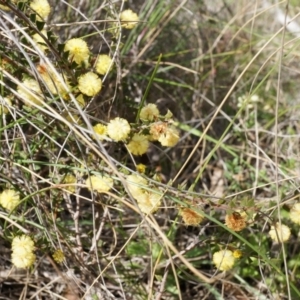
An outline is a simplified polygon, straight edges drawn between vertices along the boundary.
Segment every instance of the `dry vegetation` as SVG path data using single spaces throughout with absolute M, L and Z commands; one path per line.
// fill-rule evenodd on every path
M 51 12 L 44 24 L 30 8 L 31 1 L 23 2 L 0 0 L 0 4 L 10 6 L 10 11 L 0 9 L 0 132 L 1 136 L 0 161 L 0 250 L 0 299 L 154 299 L 212 299 L 239 300 L 300 299 L 299 254 L 299 233 L 300 213 L 297 209 L 300 162 L 299 157 L 299 49 L 300 23 L 298 2 L 208 0 L 82 1 L 49 0 Z M 180 131 L 180 140 L 172 147 L 165 147 L 157 141 L 151 141 L 146 153 L 135 156 L 129 145 L 134 133 L 149 135 L 152 122 L 160 122 Z M 108 54 L 113 60 L 113 68 L 98 77 L 103 81 L 101 91 L 92 95 L 84 94 L 80 100 L 79 77 L 95 68 L 99 54 Z M 12 240 L 21 235 L 30 236 L 35 248 L 27 252 L 36 260 L 28 268 L 16 268 L 12 258 Z M 100 123 L 106 125 L 117 116 L 130 122 L 131 133 L 117 142 L 113 137 L 95 138 L 93 126 Z M 88 63 L 76 64 L 64 47 L 67 41 L 74 38 L 83 38 L 91 52 Z M 119 13 L 129 8 L 139 15 L 139 23 L 132 29 L 122 27 Z M 144 122 L 139 118 L 142 108 L 151 103 L 156 104 L 161 114 L 152 121 Z M 159 208 L 146 213 L 136 189 L 159 200 Z M 96 175 L 114 180 L 112 189 L 98 191 L 91 178 Z M 3 193 L 9 189 L 20 196 L 18 204 L 9 210 L 3 203 Z M 34 105 L 28 103 L 25 85 L 28 78 L 34 79 L 38 84 L 30 95 L 39 99 Z M 231 261 L 215 263 L 216 254 L 223 250 L 235 257 Z M 43 75 L 50 70 L 61 78 L 52 88 Z M 143 178 L 133 189 L 128 178 L 138 174 Z M 32 39 L 35 34 L 41 35 L 42 29 L 46 30 L 43 41 L 36 44 Z M 281 235 L 285 229 L 291 233 L 283 243 Z M 281 231 L 280 224 L 287 226 Z

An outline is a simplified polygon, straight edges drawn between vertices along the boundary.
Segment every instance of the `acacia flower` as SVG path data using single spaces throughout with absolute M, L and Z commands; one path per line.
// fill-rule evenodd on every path
M 146 170 L 146 165 L 142 164 L 137 164 L 136 167 L 137 172 L 140 172 L 138 173 L 144 174 Z
M 140 209 L 143 213 L 148 214 L 153 213 L 158 210 L 159 206 L 161 206 L 161 195 L 149 191 L 142 193 L 138 194 L 137 193 L 135 198 Z
M 176 128 L 172 126 L 168 126 L 165 132 L 160 135 L 158 139 L 162 146 L 171 147 L 175 146 L 177 143 L 179 139 L 179 132 Z
M 241 250 L 237 249 L 233 251 L 233 255 L 235 259 L 237 259 L 241 258 L 243 254 Z
M 149 103 L 151 104 L 147 104 L 146 106 L 141 109 L 139 117 L 142 121 L 152 121 L 158 118 L 159 114 L 159 111 L 156 104 L 155 104 Z
M 71 185 L 67 186 L 63 188 L 73 193 L 75 192 L 76 188 L 75 184 L 77 181 L 75 176 L 71 174 L 67 174 L 64 178 L 63 180 L 63 184 L 69 184 Z
M 35 43 L 36 47 L 37 47 L 43 52 L 48 49 L 48 47 L 44 40 L 39 33 L 35 33 L 32 37 L 32 38 Z M 46 37 L 47 37 L 47 34 L 45 30 L 42 30 L 41 33 L 42 34 Z
M 9 211 L 13 210 L 19 203 L 20 202 L 20 198 L 19 193 L 14 190 L 8 189 L 6 190 L 4 190 L 0 195 L 0 204 L 1 206 Z
M 127 145 L 129 152 L 135 155 L 141 155 L 147 152 L 149 146 L 149 142 L 147 138 L 147 136 L 139 134 L 134 134 L 132 138 L 128 144 Z
M 22 84 L 18 85 L 17 90 L 20 98 L 24 101 L 25 105 L 30 106 L 32 106 L 32 103 L 37 104 L 42 104 L 43 100 L 41 96 L 42 94 L 39 84 L 36 80 L 28 78 L 23 80 Z
M 130 132 L 131 128 L 127 120 L 122 118 L 121 118 L 118 117 L 112 120 L 111 120 L 107 126 L 107 132 L 110 138 L 114 140 L 114 141 L 118 141 L 125 140 L 128 136 Z
M 236 232 L 243 230 L 246 226 L 246 220 L 244 216 L 243 216 L 238 212 L 233 212 L 232 214 L 226 215 L 225 219 L 225 223 L 228 228 L 234 231 L 238 231 Z
M 121 12 L 120 17 L 120 19 L 122 26 L 123 27 L 127 29 L 133 29 L 137 24 L 139 20 L 139 19 L 138 15 L 131 10 L 129 9 L 128 9 Z
M 146 179 L 139 175 L 132 174 L 127 176 L 127 183 L 128 189 L 134 198 L 136 199 L 139 195 L 144 193 L 145 191 L 144 187 L 148 185 L 148 183 Z
M 9 110 L 9 109 L 7 108 L 12 106 L 12 103 L 10 99 L 6 97 L 1 97 L 0 95 L 0 115 L 3 114 L 8 114 Z
M 229 250 L 220 250 L 222 251 L 215 252 L 213 255 L 213 262 L 218 269 L 222 271 L 226 271 L 232 269 L 233 265 L 234 267 L 235 259 L 233 255 L 233 252 Z
M 190 226 L 197 226 L 203 221 L 204 217 L 199 213 L 189 208 L 183 208 L 180 210 L 180 214 L 182 217 L 182 219 L 185 225 Z
M 287 226 L 283 224 L 280 225 L 280 224 L 278 221 L 275 226 L 271 226 L 271 230 L 269 232 L 271 239 L 277 243 L 282 242 L 282 243 L 288 241 L 290 237 L 291 233 L 290 228 Z
M 107 138 L 107 126 L 99 123 L 94 126 L 93 125 L 93 129 L 95 133 L 94 137 L 95 139 L 97 135 L 97 138 L 101 141 L 105 139 L 106 136 Z
M 300 203 L 295 203 L 297 204 L 294 204 L 290 211 L 290 218 L 292 221 L 293 222 L 297 224 L 300 224 Z
M 100 193 L 104 192 L 108 192 L 113 186 L 113 179 L 107 176 L 97 175 L 93 175 L 86 179 L 86 185 L 90 191 L 92 191 L 94 190 Z
M 80 92 L 88 96 L 95 96 L 101 90 L 102 86 L 102 82 L 98 75 L 92 72 L 87 72 L 79 77 L 78 82 L 78 87 L 80 91 Z
M 65 257 L 65 256 L 62 250 L 58 249 L 56 250 L 55 251 L 52 256 L 54 260 L 58 263 L 62 263 Z
M 104 75 L 110 71 L 112 66 L 112 60 L 109 56 L 105 54 L 102 54 L 98 56 L 95 68 L 97 73 L 101 75 Z
M 34 248 L 34 243 L 32 239 L 28 236 L 24 235 L 20 236 L 18 236 L 13 239 L 12 244 L 12 254 L 11 259 L 13 264 L 18 268 L 24 268 L 29 267 L 34 263 L 35 259 L 36 258 L 34 252 L 33 254 Z
M 31 0 L 30 6 L 37 14 L 37 19 L 38 21 L 42 21 L 47 18 L 50 13 L 51 9 L 51 8 L 48 1 L 46 0 L 33 0 L 32 2 Z
M 57 94 L 61 95 L 64 99 L 68 99 L 69 95 L 68 94 L 68 89 L 70 89 L 69 83 L 67 80 L 66 76 L 63 74 L 57 74 L 51 70 L 50 69 L 50 68 L 46 66 L 48 65 L 40 64 L 37 68 L 38 71 L 45 83 L 48 88 L 53 95 L 57 95 Z M 67 89 L 64 86 L 64 83 L 67 87 Z
M 150 126 L 150 138 L 155 141 L 159 139 L 161 135 L 165 133 L 167 129 L 168 125 L 166 122 L 155 122 L 157 123 L 152 123 Z
M 83 63 L 88 66 L 88 61 L 90 53 L 87 43 L 82 39 L 80 38 L 74 38 L 67 41 L 64 48 L 64 51 L 69 51 L 69 60 L 71 61 L 75 61 L 78 65 L 82 65 L 80 64 Z

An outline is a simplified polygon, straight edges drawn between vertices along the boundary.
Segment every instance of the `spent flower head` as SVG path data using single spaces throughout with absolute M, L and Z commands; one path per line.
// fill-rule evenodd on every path
M 197 226 L 203 221 L 204 217 L 199 213 L 189 208 L 184 208 L 180 209 L 180 214 L 185 225 L 190 226 Z
M 107 176 L 97 175 L 93 175 L 86 179 L 86 185 L 90 191 L 96 191 L 100 193 L 104 192 L 108 192 L 113 186 L 113 179 Z
M 120 15 L 120 19 L 122 26 L 123 27 L 127 29 L 133 29 L 137 24 L 139 20 L 139 18 L 137 14 L 130 9 L 128 9 L 123 11 L 122 11 Z
M 125 140 L 128 136 L 130 132 L 131 128 L 127 120 L 122 118 L 117 117 L 109 122 L 107 126 L 107 132 L 109 136 L 112 140 L 117 141 Z
M 65 44 L 64 51 L 69 51 L 69 60 L 71 61 L 75 61 L 79 66 L 83 63 L 88 66 L 88 61 L 90 54 L 90 52 L 87 44 L 83 39 L 79 38 L 75 38 L 68 40 Z
M 134 134 L 130 141 L 127 145 L 127 147 L 130 153 L 131 153 L 134 155 L 141 155 L 147 152 L 147 151 L 149 147 L 149 142 L 147 136 L 140 134 Z
M 92 72 L 87 72 L 79 77 L 78 82 L 78 87 L 81 93 L 82 93 L 88 96 L 94 96 L 97 94 L 98 94 L 102 87 L 102 82 L 98 75 Z
M 232 269 L 234 265 L 235 261 L 235 257 L 233 256 L 233 252 L 229 250 L 220 250 L 222 251 L 215 252 L 213 255 L 213 262 L 218 269 L 222 271 L 226 271 Z
M 162 146 L 171 147 L 175 146 L 179 140 L 179 132 L 176 128 L 172 126 L 168 126 L 165 131 L 165 132 L 160 135 L 158 139 Z
M 95 68 L 97 73 L 101 75 L 104 75 L 110 71 L 112 67 L 112 60 L 109 56 L 105 54 L 102 54 L 98 56 Z
M 225 223 L 228 228 L 234 231 L 238 231 L 237 232 L 242 230 L 246 227 L 247 223 L 246 224 L 246 219 L 243 215 L 238 212 L 234 212 L 231 214 L 227 214 L 225 218 Z
M 5 189 L 0 195 L 0 205 L 9 211 L 13 210 L 20 202 L 20 197 L 18 192 L 14 190 L 10 189 Z
M 276 226 L 271 226 L 271 231 L 270 229 L 269 234 L 272 240 L 277 243 L 281 242 L 283 243 L 288 241 L 290 237 L 291 233 L 290 228 L 287 226 L 283 224 L 279 225 L 281 224 L 278 222 L 274 225 Z
M 290 217 L 291 221 L 299 225 L 300 223 L 300 203 L 295 203 L 297 204 L 294 204 L 290 211 Z

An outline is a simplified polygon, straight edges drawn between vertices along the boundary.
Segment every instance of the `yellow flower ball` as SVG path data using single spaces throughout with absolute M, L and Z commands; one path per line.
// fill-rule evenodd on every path
M 46 0 L 33 0 L 32 2 L 31 0 L 30 6 L 33 10 L 34 11 L 35 11 L 37 15 L 37 19 L 38 21 L 42 21 L 46 19 L 50 13 L 51 12 L 51 8 L 49 2 Z
M 157 104 L 150 104 L 152 103 L 148 104 L 144 107 L 141 109 L 139 117 L 142 121 L 152 121 L 158 118 L 159 116 L 159 111 L 156 105 Z
M 235 261 L 235 259 L 233 255 L 233 252 L 229 250 L 220 250 L 222 251 L 215 252 L 213 255 L 213 262 L 218 269 L 222 271 L 226 271 L 232 269 L 234 265 Z
M 109 177 L 105 176 L 98 175 L 94 175 L 87 178 L 86 183 L 86 185 L 90 191 L 96 191 L 100 193 L 104 192 L 108 192 L 113 186 L 113 179 Z
M 101 75 L 104 75 L 110 71 L 112 67 L 112 60 L 109 56 L 105 54 L 102 54 L 98 56 L 95 68 L 97 73 Z
M 12 103 L 10 99 L 6 97 L 4 97 L 4 98 L 0 96 L 0 115 L 3 114 L 8 114 L 9 112 L 9 111 L 8 107 L 12 107 Z
M 70 186 L 67 186 L 63 188 L 65 189 L 71 192 L 71 193 L 75 193 L 76 188 L 75 184 L 77 181 L 76 177 L 75 176 L 71 174 L 67 174 L 64 178 L 63 180 L 63 184 L 70 184 Z
M 12 251 L 18 253 L 33 252 L 34 250 L 34 243 L 30 236 L 26 235 L 20 235 L 22 236 L 17 236 L 13 239 L 12 244 Z
M 158 210 L 158 209 L 161 205 L 161 195 L 155 193 L 148 191 L 150 192 L 148 192 L 137 194 L 135 198 L 140 209 L 143 213 L 148 214 L 153 213 Z
M 128 9 L 121 12 L 120 17 L 120 19 L 122 26 L 123 27 L 127 29 L 133 29 L 137 24 L 139 20 L 139 19 L 138 15 L 131 10 L 129 9 Z
M 35 259 L 36 258 L 34 252 L 33 254 L 34 248 L 34 243 L 32 239 L 28 236 L 24 235 L 20 236 L 18 236 L 13 239 L 12 244 L 12 254 L 11 259 L 13 264 L 18 268 L 25 268 L 29 267 L 34 263 Z
M 300 224 L 300 203 L 295 203 L 297 204 L 294 204 L 290 211 L 290 218 L 292 221 L 293 222 L 297 224 Z
M 36 258 L 35 254 L 31 252 L 27 253 L 26 252 L 26 256 L 19 255 L 13 252 L 11 258 L 12 263 L 18 268 L 26 268 L 32 266 L 36 259 Z
M 82 93 L 88 96 L 94 96 L 97 94 L 98 94 L 102 87 L 102 82 L 100 78 L 95 73 L 91 72 L 88 72 L 83 75 L 80 76 L 78 80 L 78 87 L 81 93 Z
M 152 123 L 150 126 L 150 136 L 151 140 L 157 141 L 160 137 L 161 135 L 165 133 L 168 127 L 168 124 L 164 122 L 155 122 L 157 123 Z
M 288 241 L 290 237 L 291 233 L 290 228 L 287 226 L 283 224 L 280 225 L 280 224 L 278 221 L 275 226 L 271 226 L 271 231 L 270 229 L 269 234 L 272 240 L 277 243 L 281 242 L 283 243 Z
M 23 80 L 22 84 L 18 85 L 17 90 L 19 96 L 24 103 L 28 106 L 32 106 L 33 103 L 39 105 L 43 104 L 43 98 L 41 97 L 42 93 L 39 84 L 36 80 L 32 79 L 27 79 Z
M 125 140 L 128 136 L 130 132 L 131 128 L 127 120 L 122 118 L 121 118 L 118 117 L 112 120 L 111 120 L 107 126 L 107 132 L 109 136 L 112 140 L 117 141 Z
M 104 125 L 99 123 L 94 126 L 93 125 L 93 129 L 95 133 L 94 138 L 98 137 L 97 138 L 101 141 L 104 140 L 107 136 L 107 126 Z
M 233 255 L 235 259 L 237 259 L 241 258 L 243 254 L 241 250 L 237 249 L 233 251 Z
M 20 202 L 20 198 L 19 193 L 14 190 L 6 189 L 8 190 L 4 190 L 0 195 L 0 205 L 9 211 L 13 210 L 19 203 Z
M 78 65 L 82 65 L 80 64 L 83 63 L 88 66 L 88 61 L 90 54 L 90 52 L 87 44 L 83 39 L 79 38 L 74 38 L 67 41 L 64 48 L 64 51 L 69 51 L 69 60 L 71 61 L 75 61 Z
M 48 66 L 44 64 L 41 64 L 36 68 L 43 79 L 45 84 L 49 90 L 53 95 L 60 95 L 64 98 L 62 99 L 67 99 L 69 98 L 68 91 L 69 90 L 71 89 L 68 81 L 65 75 L 63 74 L 57 74 L 52 71 Z M 63 86 L 66 85 L 67 89 Z
M 158 139 L 162 146 L 171 147 L 175 146 L 179 140 L 179 131 L 174 127 L 173 126 L 171 127 L 168 126 L 165 132 L 160 135 Z
M 36 47 L 40 49 L 43 52 L 45 52 L 48 48 L 47 44 L 46 44 L 44 39 L 43 39 L 39 33 L 35 33 L 32 37 L 32 38 L 35 43 Z M 46 38 L 47 36 L 47 34 L 45 30 L 42 30 L 41 32 Z
M 127 147 L 130 153 L 131 153 L 134 155 L 141 155 L 147 152 L 149 146 L 149 142 L 147 136 L 139 134 L 134 134 L 132 138 L 128 144 L 127 143 Z
M 144 188 L 148 185 L 148 183 L 146 179 L 139 175 L 132 174 L 127 176 L 127 185 L 128 189 L 132 195 L 135 199 L 141 194 L 143 194 L 145 190 Z
M 62 263 L 65 257 L 65 256 L 62 250 L 58 249 L 56 250 L 55 251 L 52 256 L 54 260 L 58 263 Z
M 140 172 L 138 173 L 144 174 L 146 170 L 146 165 L 142 164 L 137 164 L 136 167 L 137 172 Z

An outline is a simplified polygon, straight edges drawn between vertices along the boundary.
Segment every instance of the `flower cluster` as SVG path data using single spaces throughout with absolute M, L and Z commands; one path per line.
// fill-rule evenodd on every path
M 127 176 L 127 183 L 128 189 L 131 194 L 136 201 L 140 209 L 143 213 L 148 214 L 153 213 L 158 210 L 158 209 L 161 204 L 161 195 L 152 190 L 148 189 L 147 190 L 148 184 L 148 183 L 146 179 L 139 175 L 135 175 L 134 174 Z
M 93 127 L 94 133 L 95 133 L 94 137 L 95 139 L 97 138 L 101 141 L 105 139 L 107 136 L 107 126 L 104 125 L 99 123 L 94 126 Z
M 113 140 L 118 142 L 119 141 L 125 140 L 128 136 L 131 130 L 131 128 L 127 120 L 122 118 L 117 117 L 109 122 L 107 126 L 107 133 L 109 137 Z
M 31 266 L 34 262 L 36 258 L 35 254 L 33 253 L 34 249 L 34 243 L 32 239 L 28 236 L 27 235 L 23 235 L 21 236 L 17 236 L 13 239 L 12 244 L 12 263 L 18 268 L 26 268 Z
M 1 206 L 9 211 L 13 210 L 20 202 L 20 198 L 19 193 L 14 190 L 8 189 L 6 190 L 4 190 L 0 195 L 0 204 Z

